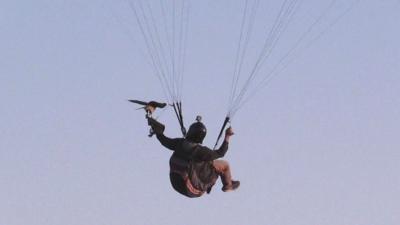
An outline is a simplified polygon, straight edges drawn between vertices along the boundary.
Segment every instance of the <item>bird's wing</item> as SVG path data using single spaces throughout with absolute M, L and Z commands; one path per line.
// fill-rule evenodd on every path
M 137 100 L 127 100 L 130 102 L 142 105 L 146 106 L 147 105 L 149 104 L 146 102 L 141 101 Z

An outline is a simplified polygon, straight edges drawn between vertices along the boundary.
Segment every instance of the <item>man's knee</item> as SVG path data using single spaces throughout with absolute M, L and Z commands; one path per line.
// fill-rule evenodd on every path
M 220 171 L 224 171 L 229 170 L 229 163 L 225 160 L 214 160 L 213 164 L 216 169 Z

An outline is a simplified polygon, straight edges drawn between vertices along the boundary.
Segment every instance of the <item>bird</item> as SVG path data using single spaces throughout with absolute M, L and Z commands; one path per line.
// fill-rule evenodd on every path
M 130 102 L 135 103 L 141 105 L 143 105 L 144 106 L 137 109 L 144 109 L 146 112 L 147 116 L 151 117 L 151 116 L 156 109 L 157 108 L 163 108 L 168 105 L 166 103 L 162 103 L 154 101 L 146 102 L 138 100 L 127 100 Z

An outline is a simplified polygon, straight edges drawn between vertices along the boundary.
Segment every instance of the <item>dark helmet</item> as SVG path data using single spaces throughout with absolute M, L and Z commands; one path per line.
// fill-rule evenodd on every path
M 201 144 L 206 136 L 207 130 L 205 126 L 201 121 L 201 117 L 199 115 L 196 119 L 197 122 L 194 123 L 190 126 L 186 136 L 186 139 L 192 142 Z

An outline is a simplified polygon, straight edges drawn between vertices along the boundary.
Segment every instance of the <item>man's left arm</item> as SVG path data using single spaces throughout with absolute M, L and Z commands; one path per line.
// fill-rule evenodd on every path
M 177 147 L 178 146 L 181 139 L 179 138 L 174 138 L 174 139 L 167 137 L 162 133 L 156 133 L 156 136 L 157 138 L 163 146 L 173 151 L 175 151 Z
M 148 123 L 152 128 L 153 132 L 155 133 L 157 138 L 163 146 L 173 151 L 175 150 L 179 143 L 179 140 L 181 140 L 177 138 L 173 139 L 165 136 L 164 134 L 165 126 L 156 120 L 150 117 L 148 117 Z

